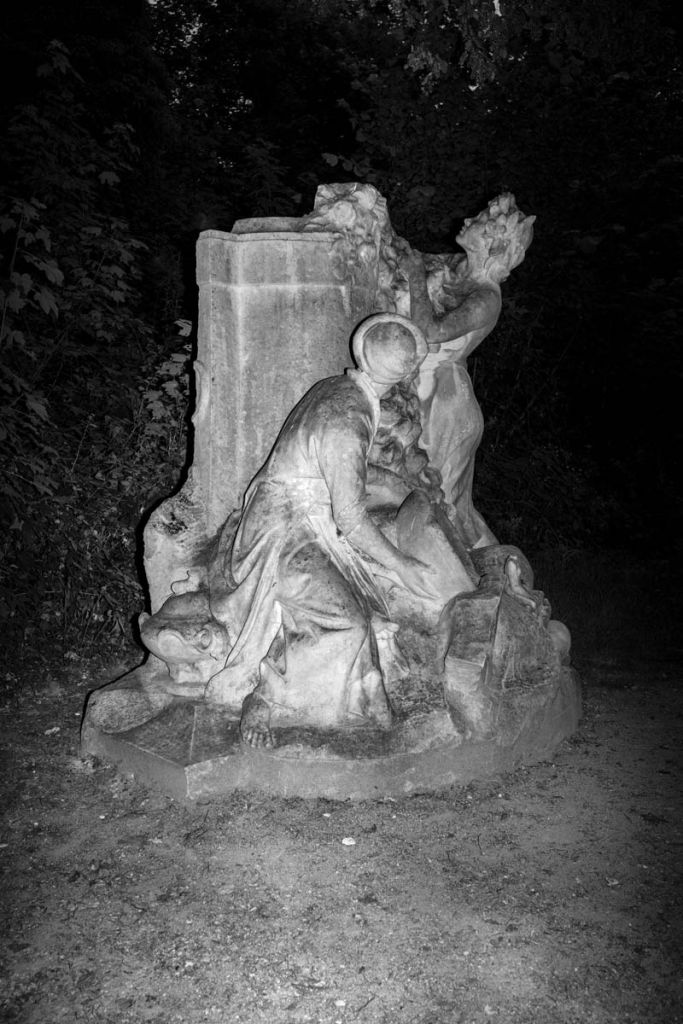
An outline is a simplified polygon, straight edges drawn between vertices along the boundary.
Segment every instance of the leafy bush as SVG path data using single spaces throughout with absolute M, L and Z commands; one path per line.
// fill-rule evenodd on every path
M 175 336 L 171 341 L 176 348 L 160 360 L 118 406 L 86 417 L 77 444 L 60 444 L 51 470 L 60 483 L 48 493 L 34 495 L 3 533 L 2 569 L 0 573 L 0 623 L 16 644 L 48 643 L 62 652 L 90 653 L 94 647 L 130 639 L 131 621 L 144 605 L 144 593 L 136 567 L 139 553 L 139 526 L 144 510 L 177 487 L 186 458 L 189 342 Z
M 0 622 L 15 641 L 39 636 L 66 649 L 129 633 L 128 617 L 143 603 L 135 566 L 135 530 L 142 508 L 174 487 L 185 456 L 188 342 L 155 336 L 153 324 L 144 317 L 139 286 L 145 270 L 147 246 L 132 234 L 123 214 L 126 203 L 124 183 L 138 155 L 131 127 L 117 122 L 96 124 L 88 107 L 86 86 L 61 42 L 53 41 L 38 71 L 39 83 L 30 102 L 18 106 L 8 123 L 8 143 L 1 156 L 6 184 L 0 210 L 0 352 L 0 525 L 2 541 L 0 576 Z

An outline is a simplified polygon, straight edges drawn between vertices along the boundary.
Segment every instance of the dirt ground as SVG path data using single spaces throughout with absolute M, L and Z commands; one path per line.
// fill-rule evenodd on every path
M 584 716 L 578 735 L 563 744 L 552 761 L 444 794 L 360 804 L 278 799 L 240 793 L 218 804 L 185 806 L 150 791 L 103 763 L 78 758 L 78 728 L 86 690 L 116 675 L 75 664 L 69 676 L 25 685 L 20 698 L 9 677 L 1 717 L 5 751 L 4 817 L 0 842 L 3 897 L 1 1019 L 22 1024 L 171 1022 L 365 1024 L 671 1024 L 683 1020 L 680 790 L 683 664 L 632 659 L 628 662 L 584 665 Z

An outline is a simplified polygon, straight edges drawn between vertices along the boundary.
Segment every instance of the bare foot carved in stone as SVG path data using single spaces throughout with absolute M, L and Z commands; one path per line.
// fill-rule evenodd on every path
M 271 748 L 275 746 L 275 742 L 269 727 L 270 719 L 270 707 L 264 699 L 253 692 L 246 697 L 243 703 L 240 724 L 240 731 L 243 741 L 253 748 Z

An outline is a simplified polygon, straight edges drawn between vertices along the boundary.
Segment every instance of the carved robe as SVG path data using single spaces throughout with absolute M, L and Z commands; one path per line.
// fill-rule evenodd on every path
M 349 715 L 363 715 L 363 689 L 382 680 L 372 622 L 387 616 L 386 605 L 365 562 L 346 538 L 367 514 L 365 488 L 368 455 L 379 421 L 379 400 L 361 371 L 347 371 L 347 375 L 329 378 L 314 385 L 290 414 L 266 463 L 248 489 L 228 568 L 237 588 L 212 599 L 212 614 L 226 625 L 233 643 L 225 668 L 210 682 L 207 696 L 226 704 L 237 704 L 258 686 L 260 695 L 286 713 L 305 705 L 307 721 L 316 720 L 322 725 L 335 725 Z
M 445 342 L 438 352 L 430 352 L 422 364 L 418 384 L 418 393 L 421 403 L 423 426 L 421 442 L 427 450 L 431 462 L 441 473 L 443 490 L 447 501 L 454 507 L 459 527 L 468 547 L 477 547 L 498 542 L 474 506 L 472 496 L 475 455 L 483 434 L 484 420 L 466 366 L 451 349 L 450 343 Z

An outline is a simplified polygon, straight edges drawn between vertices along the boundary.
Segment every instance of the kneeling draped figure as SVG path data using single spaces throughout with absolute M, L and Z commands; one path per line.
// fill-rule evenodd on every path
M 206 668 L 206 699 L 242 710 L 241 733 L 252 746 L 272 746 L 271 717 L 276 713 L 278 722 L 330 727 L 366 720 L 381 728 L 390 728 L 391 712 L 384 683 L 401 662 L 392 636 L 396 629 L 375 576 L 382 576 L 417 597 L 429 596 L 432 569 L 391 542 L 368 514 L 366 488 L 369 453 L 380 423 L 380 398 L 396 384 L 413 379 L 428 350 L 422 333 L 410 320 L 392 312 L 370 316 L 356 329 L 351 344 L 357 368 L 318 382 L 290 413 L 268 459 L 247 490 L 238 529 L 222 542 L 209 575 L 208 600 L 213 627 L 229 641 L 223 667 Z M 150 619 L 140 626 L 147 647 L 169 663 Z

